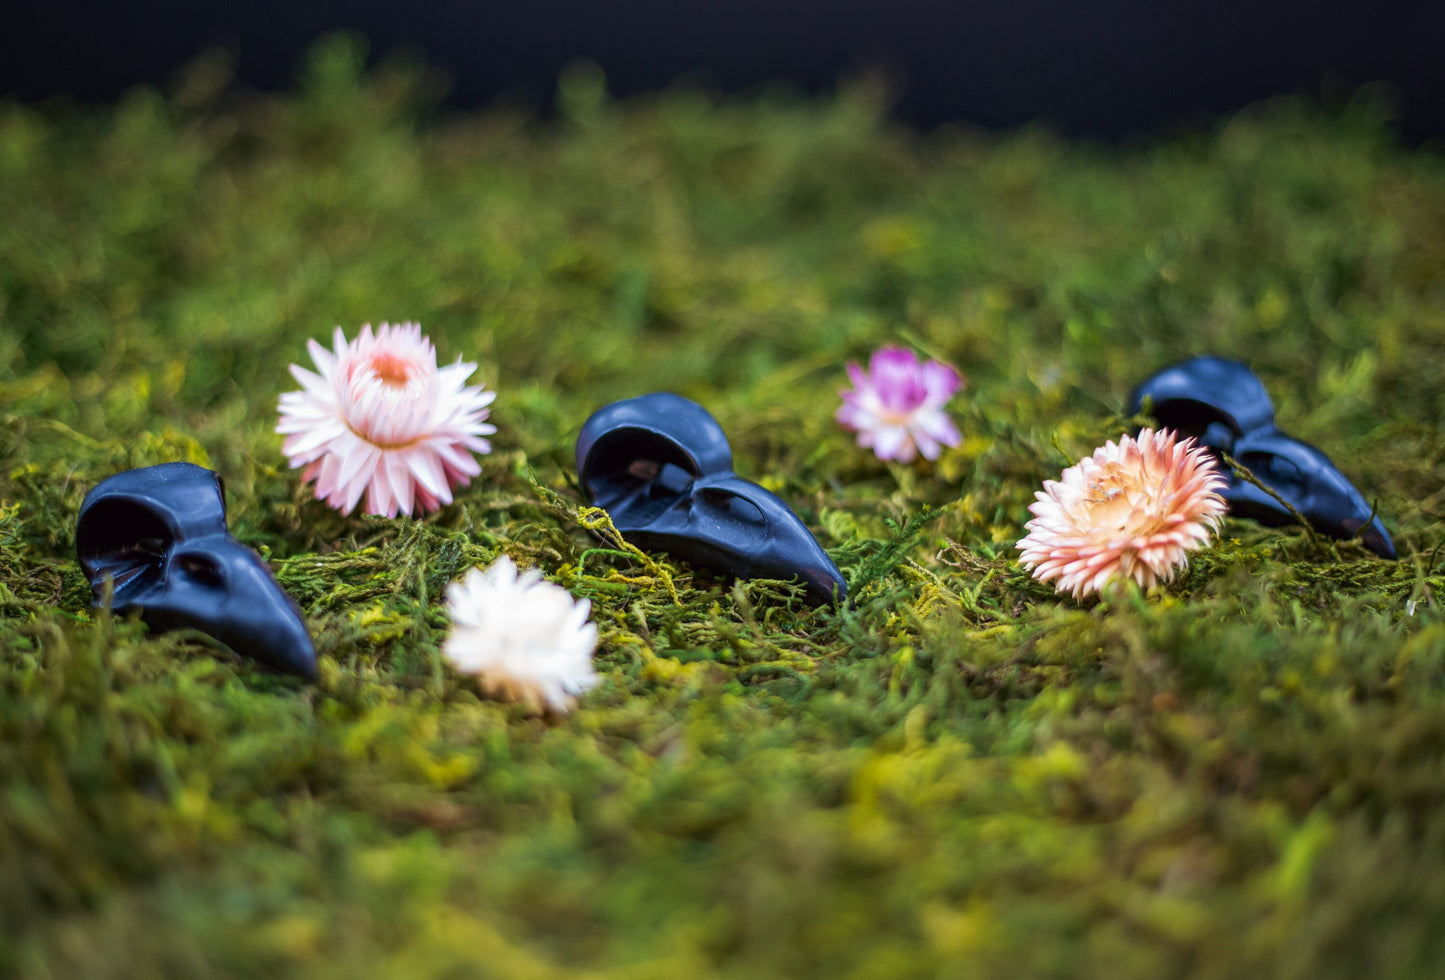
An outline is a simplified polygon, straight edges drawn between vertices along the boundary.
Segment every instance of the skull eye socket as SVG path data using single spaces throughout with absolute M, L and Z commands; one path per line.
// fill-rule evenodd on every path
M 623 429 L 599 439 L 590 456 L 590 466 L 585 478 L 596 504 L 615 514 L 626 511 L 628 523 L 638 525 L 650 523 L 688 495 L 697 476 L 697 464 L 677 445 L 653 433 Z
M 1305 483 L 1304 473 L 1298 465 L 1284 456 L 1268 453 L 1246 453 L 1240 461 L 1257 477 L 1277 491 L 1281 492 L 1286 489 L 1299 490 L 1303 488 Z
M 1156 403 L 1153 407 L 1153 415 L 1162 427 L 1173 429 L 1181 434 L 1197 438 L 1201 443 L 1219 449 L 1228 450 L 1239 437 L 1241 433 L 1234 419 L 1227 414 L 1203 402 L 1181 398 L 1175 398 Z
M 743 497 L 730 491 L 718 488 L 707 488 L 698 493 L 698 498 L 712 513 L 720 515 L 728 522 L 760 530 L 767 528 L 767 522 L 760 508 L 755 504 Z
M 145 589 L 158 580 L 174 536 L 164 517 L 146 505 L 130 500 L 117 498 L 98 502 L 85 513 L 77 529 L 77 548 L 81 562 L 99 595 L 106 575 L 112 577 L 117 596 Z
M 637 459 L 627 469 L 627 475 L 634 478 L 646 486 L 648 496 L 653 499 L 670 498 L 686 493 L 694 478 L 693 474 L 675 464 L 646 459 Z
M 221 568 L 213 559 L 201 554 L 190 553 L 177 556 L 172 567 L 189 583 L 209 590 L 222 591 L 225 586 L 225 577 Z

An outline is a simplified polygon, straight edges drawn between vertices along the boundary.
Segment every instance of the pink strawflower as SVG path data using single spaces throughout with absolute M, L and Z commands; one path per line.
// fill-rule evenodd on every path
M 1227 484 L 1210 453 L 1189 438 L 1178 441 L 1171 430 L 1156 431 L 1145 428 L 1135 440 L 1123 435 L 1117 444 L 1110 442 L 1062 473 L 1060 481 L 1045 480 L 1043 491 L 1037 492 L 1027 536 L 1018 542 L 1022 563 L 1039 581 L 1055 581 L 1056 588 L 1079 599 L 1101 590 L 1110 579 L 1132 577 L 1142 588 L 1168 581 L 1188 563 L 1188 552 L 1202 547 L 1213 537 L 1226 506 L 1218 492 Z
M 963 378 L 952 368 L 932 359 L 921 363 L 912 351 L 899 347 L 883 347 L 872 355 L 866 373 L 858 364 L 849 362 L 846 369 L 855 388 L 841 392 L 844 403 L 836 412 L 836 420 L 846 428 L 857 432 L 858 446 L 872 448 L 879 459 L 911 463 L 919 452 L 929 460 L 937 459 L 943 446 L 958 446 L 962 437 L 943 407 L 962 386 Z
M 316 482 L 315 496 L 349 515 L 366 492 L 365 512 L 390 517 L 431 512 L 452 501 L 452 487 L 467 485 L 482 470 L 472 453 L 489 453 L 491 445 L 484 437 L 497 430 L 485 422 L 496 393 L 465 384 L 477 365 L 460 361 L 438 370 L 435 349 L 416 323 L 393 325 L 383 323 L 374 335 L 368 324 L 350 344 L 337 326 L 331 352 L 312 339 L 307 345 L 319 374 L 293 364 L 289 370 L 304 389 L 280 396 L 277 432 L 286 436 L 282 449 L 293 468 L 305 466 L 301 479 Z

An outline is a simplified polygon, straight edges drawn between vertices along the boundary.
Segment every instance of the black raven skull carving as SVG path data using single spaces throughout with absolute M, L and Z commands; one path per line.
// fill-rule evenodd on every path
M 222 482 L 216 473 L 190 463 L 169 463 L 120 473 L 101 482 L 86 495 L 80 511 L 76 534 L 78 557 L 99 605 L 107 577 L 113 581 L 113 609 L 119 613 L 134 608 L 154 631 L 192 627 L 220 640 L 236 652 L 279 670 L 315 680 L 317 671 L 314 648 L 297 609 L 256 552 L 232 538 L 228 531 Z
M 633 543 L 741 577 L 800 578 L 813 605 L 841 601 L 847 588 L 839 570 L 796 514 L 778 496 L 734 473 L 731 449 L 719 423 L 699 404 L 672 393 L 653 393 L 609 404 L 591 415 L 582 428 L 576 447 L 577 472 L 592 503 L 607 510 L 616 527 Z
M 1205 355 L 1168 367 L 1141 383 L 1131 395 L 1129 412 L 1140 413 L 1148 399 L 1153 416 L 1163 425 L 1197 438 L 1204 445 L 1229 454 L 1300 513 L 1316 529 L 1338 538 L 1360 537 L 1363 543 L 1379 556 L 1394 560 L 1398 555 L 1389 534 L 1366 500 L 1323 452 L 1280 431 L 1275 424 L 1274 407 L 1262 383 L 1245 364 L 1222 358 Z M 1273 526 L 1289 525 L 1294 519 L 1288 509 L 1258 487 L 1226 471 L 1228 485 L 1223 494 L 1232 514 Z

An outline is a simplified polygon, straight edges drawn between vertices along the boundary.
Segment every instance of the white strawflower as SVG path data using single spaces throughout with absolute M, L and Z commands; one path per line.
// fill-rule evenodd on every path
M 485 570 L 474 568 L 460 581 L 450 584 L 446 596 L 453 627 L 442 651 L 458 672 L 475 675 L 485 694 L 565 713 L 575 704 L 575 698 L 600 682 L 591 662 L 598 638 L 597 626 L 589 622 L 590 600 L 576 600 L 563 588 L 542 578 L 541 572 L 533 568 L 519 574 L 510 557 L 502 555 Z

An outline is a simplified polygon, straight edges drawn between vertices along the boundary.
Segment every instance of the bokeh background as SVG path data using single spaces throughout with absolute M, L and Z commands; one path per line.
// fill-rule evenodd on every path
M 373 56 L 408 55 L 446 73 L 450 104 L 470 109 L 500 98 L 546 108 L 563 68 L 583 57 L 600 64 L 614 93 L 626 96 L 684 79 L 733 94 L 780 81 L 814 93 L 853 73 L 875 71 L 890 79 L 898 117 L 925 127 L 952 120 L 1003 128 L 1041 120 L 1071 135 L 1117 137 L 1156 132 L 1275 95 L 1297 94 L 1338 102 L 1362 85 L 1377 84 L 1395 107 L 1407 140 L 1445 135 L 1445 5 L 1429 0 L 1272 0 L 1186 0 L 1174 3 L 1114 0 L 1083 4 L 1052 0 L 948 2 L 944 0 L 739 0 L 670 0 L 493 2 L 364 0 L 343 4 L 305 0 L 205 3 L 159 0 L 116 5 L 92 0 L 12 0 L 0 15 L 0 91 L 31 100 L 65 92 L 81 100 L 110 100 L 137 82 L 160 83 L 207 47 L 229 51 L 241 83 L 269 90 L 289 88 L 306 47 L 321 33 L 353 29 L 369 39 Z

